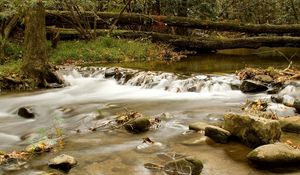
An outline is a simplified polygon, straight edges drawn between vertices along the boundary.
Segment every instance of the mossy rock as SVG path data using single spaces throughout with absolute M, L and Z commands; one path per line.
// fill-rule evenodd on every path
M 192 158 L 183 158 L 181 159 L 180 159 L 168 162 L 163 168 L 165 173 L 169 175 L 182 174 L 199 175 L 201 172 L 203 168 L 203 164 L 200 160 Z
M 133 119 L 124 125 L 125 129 L 130 132 L 135 133 L 140 133 L 148 131 L 151 126 L 150 120 L 149 117 L 139 117 L 134 119 Z

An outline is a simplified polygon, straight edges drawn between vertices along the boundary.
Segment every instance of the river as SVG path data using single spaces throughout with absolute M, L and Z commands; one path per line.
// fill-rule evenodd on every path
M 244 94 L 235 88 L 241 83 L 232 72 L 245 66 L 266 67 L 271 65 L 277 67 L 287 67 L 288 63 L 282 65 L 283 60 L 273 58 L 261 60 L 257 57 L 251 58 L 246 56 L 240 61 L 234 56 L 224 56 L 219 61 L 216 57 L 198 58 L 194 57 L 177 63 L 164 64 L 164 68 L 157 66 L 155 71 L 139 71 L 127 81 L 123 79 L 117 81 L 112 78 L 104 78 L 105 68 L 89 68 L 79 69 L 67 68 L 61 72 L 65 79 L 70 85 L 61 89 L 45 90 L 30 92 L 7 94 L 0 95 L 0 150 L 7 151 L 23 149 L 27 145 L 31 143 L 34 137 L 40 138 L 54 132 L 54 128 L 62 128 L 65 139 L 65 148 L 61 151 L 44 154 L 32 160 L 28 169 L 16 172 L 11 172 L 7 174 L 33 174 L 43 170 L 48 171 L 47 161 L 51 158 L 62 153 L 74 156 L 80 163 L 68 173 L 72 175 L 106 175 L 121 174 L 148 175 L 164 174 L 160 172 L 152 172 L 143 167 L 145 163 L 165 164 L 159 155 L 175 153 L 193 156 L 203 161 L 204 165 L 201 175 L 267 175 L 280 174 L 293 175 L 300 174 L 300 170 L 273 170 L 258 170 L 247 163 L 246 154 L 252 150 L 237 142 L 231 142 L 227 144 L 217 144 L 206 139 L 202 133 L 196 133 L 188 130 L 188 125 L 193 122 L 202 121 L 213 123 L 221 122 L 223 114 L 230 112 L 242 112 L 240 107 L 247 99 L 270 98 L 268 94 L 264 93 L 254 94 Z M 157 129 L 149 131 L 143 134 L 130 134 L 123 129 L 111 130 L 99 129 L 93 132 L 88 128 L 97 127 L 106 123 L 127 110 L 136 111 L 148 116 L 165 116 Z M 17 115 L 17 109 L 27 106 L 32 107 L 36 115 L 35 119 L 23 119 Z M 284 134 L 282 140 L 290 139 L 297 143 L 300 142 L 296 134 Z M 142 142 L 145 137 L 150 138 L 157 143 L 151 146 Z M 297 59 L 294 63 L 295 67 L 300 67 L 300 63 Z M 136 67 L 131 65 L 127 67 Z

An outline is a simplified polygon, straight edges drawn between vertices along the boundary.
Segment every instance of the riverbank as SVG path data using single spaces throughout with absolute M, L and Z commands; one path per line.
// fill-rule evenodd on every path
M 142 41 L 136 40 L 119 39 L 108 37 L 100 37 L 91 41 L 61 41 L 55 49 L 50 47 L 50 42 L 49 45 L 49 61 L 53 66 L 52 71 L 56 71 L 55 65 L 70 65 L 74 66 L 79 65 L 114 64 L 119 64 L 131 62 L 171 62 L 175 60 L 179 60 L 185 56 L 180 53 L 174 51 L 166 45 L 152 43 L 146 39 Z M 22 64 L 22 50 L 19 42 L 9 43 L 6 52 L 7 56 L 7 60 L 5 64 L 0 66 L 0 87 L 1 91 L 12 90 L 30 90 L 38 88 L 32 79 L 23 76 L 21 68 Z M 61 85 L 47 84 L 50 87 L 61 87 Z

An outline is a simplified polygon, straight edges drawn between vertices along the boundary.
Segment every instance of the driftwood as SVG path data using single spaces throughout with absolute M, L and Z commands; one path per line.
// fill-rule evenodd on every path
M 184 36 L 164 34 L 152 32 L 142 32 L 119 30 L 117 30 L 110 35 L 113 37 L 118 37 L 132 39 L 145 38 L 149 39 L 154 42 L 159 42 L 169 44 L 174 47 L 181 50 L 206 51 L 212 51 L 225 49 L 242 48 L 257 48 L 265 46 L 268 47 L 300 47 L 300 37 L 276 36 L 257 37 L 241 38 L 230 39 L 206 38 L 193 38 Z M 74 30 L 70 29 L 59 29 L 60 33 L 60 38 L 63 40 L 67 40 L 80 39 L 80 34 Z M 106 36 L 109 30 L 97 30 L 97 36 Z
M 242 24 L 231 22 L 221 22 L 205 21 L 197 19 L 185 17 L 165 16 L 146 15 L 133 13 L 125 13 L 120 16 L 119 13 L 99 12 L 97 14 L 97 18 L 101 18 L 101 20 L 97 20 L 97 27 L 110 26 L 112 22 L 116 19 L 118 19 L 118 25 L 140 25 L 159 26 L 163 29 L 169 26 L 178 27 L 209 30 L 222 31 L 242 32 L 255 35 L 263 33 L 276 34 L 290 34 L 294 36 L 300 36 L 300 24 L 279 25 L 263 24 Z M 66 19 L 71 19 L 71 14 L 67 11 L 47 11 L 46 20 L 48 25 L 55 25 L 59 27 L 69 28 L 70 24 L 66 23 Z M 91 23 L 94 23 L 95 14 L 91 12 L 85 12 L 86 17 L 88 18 Z

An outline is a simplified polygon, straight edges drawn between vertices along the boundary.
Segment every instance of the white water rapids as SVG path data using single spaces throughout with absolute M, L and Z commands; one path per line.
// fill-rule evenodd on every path
M 66 106 L 84 106 L 82 109 L 78 108 L 76 115 L 81 112 L 86 113 L 96 109 L 108 103 L 142 103 L 150 102 L 146 105 L 152 106 L 161 103 L 156 110 L 162 112 L 165 110 L 181 110 L 190 108 L 215 106 L 222 106 L 226 103 L 231 104 L 239 104 L 247 97 L 238 90 L 231 90 L 231 84 L 238 84 L 239 82 L 234 75 L 214 76 L 198 75 L 180 79 L 177 75 L 170 73 L 146 72 L 143 71 L 139 72 L 135 71 L 134 76 L 125 83 L 123 77 L 118 81 L 112 78 L 106 79 L 104 76 L 105 68 L 95 70 L 87 76 L 85 71 L 71 70 L 63 71 L 63 76 L 70 85 L 65 88 L 9 95 L 0 96 L 0 149 L 8 149 L 14 144 L 20 142 L 20 137 L 29 133 L 36 132 L 41 128 L 48 127 L 52 120 L 57 117 L 62 117 L 66 115 L 60 109 Z M 17 115 L 17 110 L 21 107 L 32 107 L 36 115 L 35 119 L 26 120 Z M 193 92 L 187 92 L 190 87 L 195 87 Z M 69 123 L 66 125 L 73 125 Z

